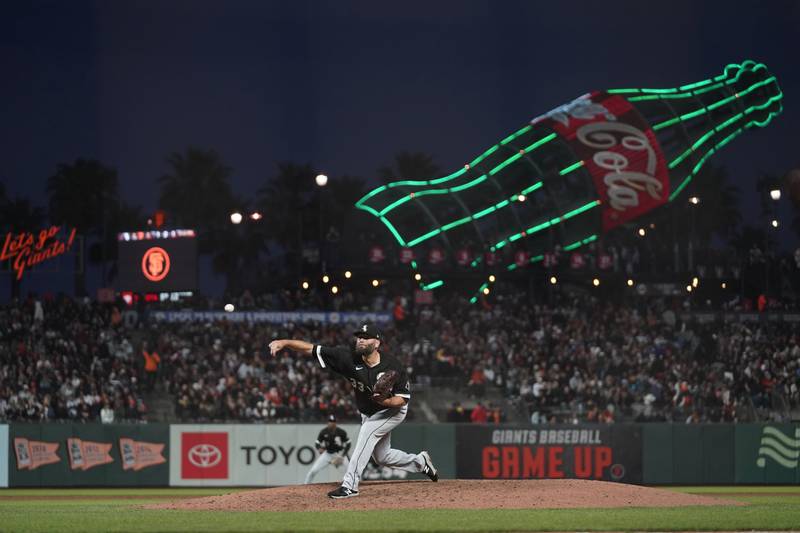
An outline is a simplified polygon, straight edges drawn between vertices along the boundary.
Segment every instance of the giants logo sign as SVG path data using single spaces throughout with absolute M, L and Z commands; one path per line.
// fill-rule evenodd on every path
M 170 268 L 170 258 L 167 252 L 162 247 L 150 247 L 145 253 L 142 258 L 141 266 L 143 275 L 149 280 L 153 282 L 158 282 L 162 280 L 168 275 Z
M 228 432 L 210 433 L 203 433 L 183 432 L 181 436 L 181 479 L 227 479 L 229 474 L 229 459 Z

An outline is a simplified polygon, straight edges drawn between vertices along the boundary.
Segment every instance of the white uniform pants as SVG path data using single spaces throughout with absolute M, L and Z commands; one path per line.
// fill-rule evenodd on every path
M 329 465 L 333 465 L 332 460 L 336 457 L 341 455 L 343 459 L 343 465 L 346 470 L 349 465 L 349 461 L 346 455 L 342 454 L 336 454 L 325 451 L 321 454 L 318 457 L 307 474 L 304 483 L 306 484 L 310 484 L 315 476 Z M 337 469 L 339 467 L 334 465 Z
M 358 490 L 359 482 L 371 456 L 380 465 L 410 472 L 421 472 L 424 467 L 424 459 L 418 454 L 410 454 L 403 451 L 391 448 L 390 435 L 392 430 L 396 427 L 405 419 L 408 407 L 404 406 L 398 409 L 385 409 L 368 417 L 362 414 L 362 425 L 360 429 L 356 444 L 352 451 L 351 459 L 343 480 L 342 486 L 352 490 Z

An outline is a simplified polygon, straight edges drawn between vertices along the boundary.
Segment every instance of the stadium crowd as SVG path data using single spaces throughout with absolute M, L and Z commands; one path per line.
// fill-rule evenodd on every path
M 39 300 L 34 298 L 0 307 L 0 420 L 19 421 L 41 421 L 59 419 L 75 421 L 136 421 L 146 419 L 147 408 L 141 396 L 137 356 L 131 332 L 123 327 L 120 313 L 116 308 L 100 305 L 87 300 L 58 297 Z
M 763 417 L 775 414 L 777 397 L 792 405 L 800 405 L 800 327 L 782 322 L 733 322 L 706 324 L 680 321 L 679 314 L 687 302 L 679 300 L 643 300 L 622 304 L 598 299 L 586 293 L 563 291 L 546 304 L 530 302 L 524 293 L 510 292 L 494 295 L 490 303 L 471 305 L 460 296 L 442 296 L 436 305 L 411 306 L 408 300 L 383 294 L 339 304 L 339 309 L 383 310 L 394 314 L 395 321 L 385 332 L 384 348 L 400 357 L 414 383 L 445 383 L 459 389 L 470 409 L 448 413 L 447 419 L 482 423 L 502 420 L 499 405 L 483 405 L 490 390 L 499 391 L 513 405 L 526 411 L 532 423 L 613 422 L 623 420 L 693 422 L 741 421 L 742 408 L 753 408 Z M 142 395 L 154 386 L 173 397 L 177 419 L 188 421 L 320 421 L 330 412 L 347 421 L 358 418 L 347 381 L 330 375 L 312 359 L 284 353 L 270 359 L 266 345 L 271 339 L 283 337 L 302 338 L 328 344 L 350 343 L 350 330 L 343 325 L 246 323 L 229 321 L 157 323 L 145 320 L 126 326 L 117 307 L 64 298 L 25 301 L 0 307 L 0 420 L 143 420 L 148 413 Z M 240 308 L 311 305 L 289 292 L 236 301 Z

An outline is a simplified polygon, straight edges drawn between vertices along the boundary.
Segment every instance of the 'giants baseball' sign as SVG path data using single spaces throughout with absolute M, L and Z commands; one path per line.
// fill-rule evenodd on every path
M 499 428 L 490 426 L 458 426 L 457 431 L 457 477 L 462 478 L 503 479 L 580 478 L 637 483 L 642 481 L 642 458 L 641 429 L 634 426 L 590 426 L 548 427 L 544 429 Z

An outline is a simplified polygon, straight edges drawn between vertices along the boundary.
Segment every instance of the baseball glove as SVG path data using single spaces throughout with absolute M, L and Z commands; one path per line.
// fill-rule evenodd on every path
M 330 461 L 331 464 L 337 467 L 343 464 L 343 457 L 338 455 L 335 455 Z
M 382 401 L 392 396 L 392 390 L 399 377 L 399 373 L 394 370 L 388 370 L 381 375 L 373 387 L 373 394 L 372 396 L 374 401 Z

